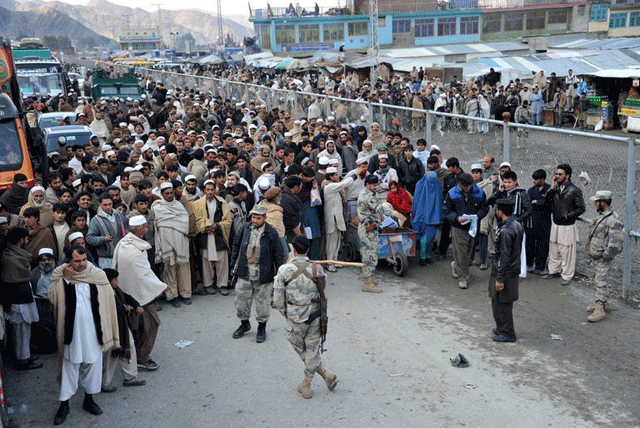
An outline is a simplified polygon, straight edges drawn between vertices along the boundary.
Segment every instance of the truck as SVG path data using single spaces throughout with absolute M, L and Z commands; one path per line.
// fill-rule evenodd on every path
M 141 100 L 143 93 L 143 88 L 141 87 L 132 67 L 127 72 L 118 77 L 110 77 L 109 71 L 102 68 L 95 68 L 93 72 L 92 83 L 92 96 L 94 100 L 99 100 L 102 98 L 111 98 L 115 97 L 124 99 L 129 98 L 136 100 Z
M 30 187 L 36 184 L 36 171 L 46 174 L 47 170 L 46 164 L 47 160 L 43 145 L 34 142 L 31 132 L 26 119 L 26 113 L 23 108 L 23 99 L 21 94 L 10 42 L 0 39 L 0 193 L 12 185 L 14 174 L 21 173 L 26 176 Z
M 39 40 L 40 39 L 23 39 L 14 46 L 13 52 L 19 85 L 23 97 L 27 97 L 39 94 L 45 95 L 49 94 L 53 96 L 58 95 L 68 95 L 71 88 L 71 82 L 67 73 L 58 59 L 52 54 L 50 49 L 45 48 Z

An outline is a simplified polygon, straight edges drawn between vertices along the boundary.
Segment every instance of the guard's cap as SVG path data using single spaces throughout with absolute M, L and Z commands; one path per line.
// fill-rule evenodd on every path
M 595 202 L 596 201 L 608 201 L 612 199 L 612 192 L 607 190 L 598 190 L 594 196 L 590 197 L 590 200 Z

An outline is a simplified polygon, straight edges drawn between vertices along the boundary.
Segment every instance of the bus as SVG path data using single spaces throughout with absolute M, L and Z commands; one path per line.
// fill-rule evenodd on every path
M 30 130 L 26 120 L 26 114 L 22 107 L 22 98 L 19 87 L 10 43 L 0 39 L 0 193 L 12 185 L 14 174 L 21 173 L 26 176 L 30 187 L 34 185 L 36 181 L 35 170 L 39 169 L 42 173 L 46 172 L 46 157 L 42 144 L 36 145 L 33 141 Z
M 37 94 L 56 96 L 54 95 L 68 95 L 71 86 L 71 82 L 67 74 L 59 60 L 52 55 L 50 49 L 45 48 L 43 44 L 37 39 L 30 38 L 28 39 L 23 39 L 13 48 L 13 53 L 19 86 L 23 97 L 33 96 Z

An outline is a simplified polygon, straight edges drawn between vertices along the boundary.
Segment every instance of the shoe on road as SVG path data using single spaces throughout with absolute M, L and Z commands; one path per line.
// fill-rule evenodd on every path
M 235 339 L 241 338 L 247 332 L 251 330 L 251 326 L 249 320 L 242 320 L 241 325 L 233 332 L 232 337 Z
M 15 369 L 19 371 L 23 371 L 37 369 L 44 367 L 42 363 L 38 363 L 28 359 L 26 360 L 22 360 L 18 361 L 15 365 Z
M 179 299 L 180 298 L 175 298 L 167 302 L 170 303 L 173 307 L 177 308 L 181 307 L 181 303 Z
M 259 343 L 263 343 L 266 339 L 266 322 L 262 322 L 258 324 L 258 328 L 256 336 L 256 342 Z
M 480 265 L 480 270 L 486 270 L 488 269 L 488 265 L 485 263 L 484 263 Z
M 216 287 L 212 286 L 208 286 L 210 287 L 205 287 L 205 290 L 207 294 L 214 295 L 217 293 Z
M 150 360 L 147 361 L 143 363 L 139 363 L 137 364 L 138 368 L 143 370 L 150 371 L 154 371 L 158 369 L 160 367 L 157 363 L 150 359 Z
M 544 279 L 551 279 L 560 277 L 560 273 L 548 273 L 544 275 L 541 277 Z
M 561 285 L 566 286 L 570 284 L 572 280 L 570 279 L 562 279 L 560 283 Z
M 492 337 L 493 340 L 497 342 L 506 342 L 510 343 L 518 341 L 516 340 L 518 339 L 514 336 L 510 336 L 501 334 L 497 334 Z
M 124 387 L 128 387 L 141 386 L 146 385 L 146 381 L 145 380 L 135 379 L 131 379 L 129 380 L 125 380 L 123 381 L 123 385 Z
M 55 415 L 54 420 L 54 425 L 60 425 L 65 422 L 70 412 L 68 401 L 64 402 L 61 402 L 60 406 Z
M 186 305 L 190 305 L 192 304 L 192 300 L 189 298 L 182 298 L 182 303 L 184 303 Z
M 452 275 L 454 279 L 458 279 L 458 274 L 456 272 L 456 267 L 455 269 L 456 264 L 455 261 L 452 261 L 451 264 L 452 271 Z
M 104 384 L 101 388 L 101 392 L 106 393 L 111 393 L 116 391 L 118 389 L 114 386 L 110 385 L 104 386 Z
M 85 394 L 85 397 L 83 403 L 83 409 L 90 413 L 90 414 L 95 415 L 97 416 L 102 414 L 103 412 L 102 410 L 89 394 Z
M 227 287 L 221 287 L 220 290 L 219 289 L 221 295 L 226 296 L 230 294 L 230 289 Z

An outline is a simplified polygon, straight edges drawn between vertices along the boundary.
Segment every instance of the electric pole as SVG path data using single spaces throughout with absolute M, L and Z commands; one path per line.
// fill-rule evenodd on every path
M 378 6 L 378 0 L 369 0 L 370 32 L 370 45 L 368 55 L 370 59 L 370 79 L 372 90 L 375 85 L 378 77 L 379 59 L 379 44 L 378 21 L 379 17 Z

